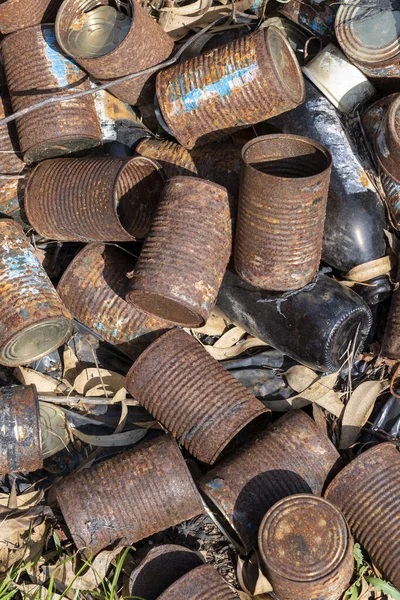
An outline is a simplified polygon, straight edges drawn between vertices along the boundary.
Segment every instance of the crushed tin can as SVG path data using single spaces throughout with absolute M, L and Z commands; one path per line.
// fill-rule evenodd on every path
M 18 30 L 41 23 L 52 23 L 55 17 L 56 12 L 61 4 L 62 0 L 29 0 L 29 8 L 26 4 L 26 0 L 4 0 L 0 5 L 0 33 L 6 35 Z
M 156 162 L 144 157 L 126 158 L 89 157 L 85 158 L 64 158 L 48 160 L 38 164 L 28 178 L 25 193 L 25 209 L 30 225 L 41 235 L 46 238 L 63 241 L 133 241 L 138 238 L 144 238 L 149 228 L 164 185 L 161 168 Z
M 181 63 L 168 68 L 158 73 L 156 86 L 157 98 L 161 113 L 161 124 L 187 149 L 209 142 L 235 129 L 260 122 L 295 107 L 304 101 L 305 92 L 302 74 L 295 55 L 286 38 L 278 28 L 271 26 Z
M 63 344 L 71 334 L 73 326 L 71 315 L 62 302 L 20 226 L 10 219 L 1 219 L 0 224 L 0 293 L 2 300 L 0 311 L 0 365 L 13 366 L 25 364 L 43 357 Z
M 269 509 L 260 526 L 258 544 L 262 560 L 262 568 L 271 584 L 275 595 L 281 600 L 297 600 L 302 597 L 311 600 L 338 600 L 349 586 L 354 570 L 354 546 L 349 527 L 343 515 L 335 506 L 325 499 L 304 494 L 299 494 L 282 499 Z
M 159 596 L 158 600 L 237 600 L 238 596 L 235 590 L 231 588 L 212 565 L 207 564 L 198 567 L 190 571 L 170 586 L 164 593 Z
M 396 588 L 400 588 L 400 563 L 398 559 L 400 548 L 399 522 L 398 517 L 400 510 L 400 455 L 397 447 L 389 443 L 382 443 L 363 453 L 339 472 L 326 490 L 325 497 L 342 511 L 349 524 L 353 536 L 365 548 L 374 564 Z
M 228 450 L 228 446 L 246 439 L 255 430 L 265 422 L 265 417 L 269 410 L 216 361 L 192 336 L 179 329 L 175 329 L 164 334 L 149 346 L 134 363 L 127 376 L 126 386 L 131 395 L 169 431 L 183 447 L 199 460 L 208 464 L 213 464 L 223 452 Z M 171 398 L 175 399 L 171 411 Z
M 63 479 L 56 487 L 56 496 L 65 520 L 77 548 L 84 551 L 85 555 L 94 554 L 116 541 L 125 547 L 149 536 L 197 516 L 203 512 L 203 506 L 195 485 L 181 453 L 175 441 L 168 434 L 163 436 L 115 456 L 88 469 L 82 470 Z M 117 503 L 112 501 L 118 497 Z
M 56 41 L 53 26 L 47 25 L 37 25 L 11 33 L 2 41 L 1 49 L 13 111 L 24 109 L 48 98 L 56 96 L 60 97 L 90 89 L 90 82 L 85 72 L 61 53 Z M 24 161 L 30 164 L 44 159 L 90 149 L 101 144 L 101 133 L 92 96 L 84 97 L 40 108 L 18 118 L 16 122 L 19 141 Z
M 302 288 L 314 279 L 319 267 L 321 256 L 326 206 L 332 161 L 330 153 L 323 145 L 308 138 L 292 135 L 276 134 L 254 138 L 242 148 L 242 168 L 234 255 L 235 269 L 241 278 L 254 286 L 266 289 L 283 291 Z
M 334 26 L 337 7 L 328 2 L 317 0 L 291 0 L 290 2 L 280 3 L 275 2 L 275 7 L 279 13 L 291 21 L 297 24 L 311 35 L 320 37 L 324 43 L 329 43 L 334 37 Z
M 231 222 L 228 195 L 225 188 L 209 181 L 193 177 L 173 177 L 165 186 L 149 232 L 145 241 L 135 268 L 126 299 L 138 309 L 165 321 L 187 327 L 199 327 L 205 323 L 210 314 L 215 302 L 231 252 Z M 141 158 L 133 160 L 151 160 Z
M 244 552 L 249 552 L 257 543 L 257 537 L 260 524 L 265 514 L 276 502 L 291 495 L 308 493 L 320 496 L 327 480 L 337 467 L 340 460 L 339 454 L 327 436 L 307 414 L 300 410 L 292 410 L 280 418 L 261 434 L 255 436 L 233 454 L 220 463 L 198 481 L 198 486 L 218 525 Z
M 22 154 L 19 148 L 18 140 L 14 122 L 0 126 L 0 212 L 11 217 L 21 219 L 21 207 L 23 203 L 23 194 L 26 177 L 26 166 L 22 159 Z M 12 113 L 9 100 L 4 96 L 0 96 L 0 120 Z

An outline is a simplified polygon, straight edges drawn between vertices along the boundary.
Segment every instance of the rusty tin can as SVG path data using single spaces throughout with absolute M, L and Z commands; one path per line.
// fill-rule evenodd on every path
M 267 512 L 260 526 L 258 544 L 263 563 L 262 567 L 273 588 L 275 595 L 281 600 L 297 600 L 302 597 L 311 600 L 339 600 L 349 584 L 354 572 L 354 546 L 349 527 L 343 515 L 335 506 L 325 499 L 304 494 L 299 494 L 282 499 Z
M 38 399 L 35 386 L 19 386 L 1 387 L 0 392 L 0 430 L 1 434 L 0 455 L 0 475 L 16 472 L 30 472 L 42 468 L 43 462 Z
M 213 464 L 232 441 L 247 438 L 269 411 L 248 391 L 214 359 L 206 351 L 196 339 L 178 328 L 164 334 L 144 351 L 132 367 L 127 376 L 127 389 L 139 402 L 150 413 L 194 456 L 204 463 Z M 171 398 L 174 398 L 172 411 Z
M 379 174 L 382 187 L 385 193 L 386 203 L 390 213 L 391 221 L 392 226 L 397 230 L 400 231 L 400 184 L 388 175 L 383 169 L 379 169 Z
M 65 0 L 58 13 L 56 23 L 56 33 L 58 42 L 65 53 L 73 57 L 85 70 L 102 83 L 149 68 L 169 58 L 174 48 L 173 41 L 154 19 L 135 0 L 128 0 L 123 4 L 127 6 L 126 12 L 119 11 L 111 6 L 107 0 Z M 131 105 L 146 104 L 154 99 L 155 74 L 148 74 L 108 88 L 115 96 Z
M 284 3 L 279 3 L 278 13 L 284 16 L 291 21 L 297 24 L 311 35 L 321 38 L 323 42 L 328 43 L 334 39 L 334 28 L 337 6 L 326 1 L 314 0 L 291 0 L 290 2 Z
M 294 108 L 304 101 L 305 95 L 303 76 L 295 55 L 286 38 L 276 27 L 271 26 L 201 55 L 161 71 L 157 76 L 157 98 L 163 118 L 168 128 L 181 145 L 189 149 L 212 140 L 212 135 L 230 132 L 233 129 L 257 123 Z
M 300 410 L 293 410 L 281 417 L 261 434 L 255 437 L 199 480 L 198 485 L 219 524 L 246 552 L 256 545 L 259 526 L 266 512 L 279 500 L 293 494 L 308 493 L 320 496 L 326 481 L 340 461 L 339 454 L 326 435 L 308 415 Z
M 163 139 L 148 138 L 140 142 L 136 149 L 138 155 L 147 157 L 155 160 L 161 165 L 165 172 L 168 179 L 179 176 L 194 176 L 198 175 L 198 171 L 190 151 L 174 141 Z
M 390 307 L 381 348 L 381 355 L 392 360 L 400 360 L 400 289 L 396 289 L 392 294 Z M 398 268 L 396 282 L 400 284 L 400 268 Z M 400 213 L 400 201 L 398 210 Z
M 325 497 L 340 509 L 349 523 L 350 529 L 355 539 L 360 542 L 370 556 L 372 561 L 383 574 L 396 588 L 400 588 L 400 525 L 398 517 L 400 513 L 400 453 L 394 445 L 387 443 L 383 443 L 368 450 L 345 467 L 335 478 L 326 490 Z
M 234 589 L 230 587 L 212 565 L 207 564 L 198 567 L 190 571 L 170 586 L 164 593 L 159 596 L 158 600 L 238 600 L 238 595 Z
M 56 488 L 56 496 L 69 530 L 78 549 L 85 549 L 85 553 L 96 553 L 117 540 L 124 546 L 130 545 L 151 535 L 203 513 L 203 507 L 195 485 L 181 453 L 175 441 L 167 434 L 156 439 L 111 458 L 63 479 Z
M 14 217 L 20 215 L 20 208 L 23 202 L 23 193 L 26 176 L 26 166 L 21 157 L 15 125 L 16 124 L 12 122 L 6 125 L 0 126 L 0 213 Z M 12 113 L 9 100 L 4 96 L 0 96 L 0 120 Z
M 375 145 L 376 155 L 381 167 L 386 173 L 398 183 L 400 183 L 400 94 L 392 94 L 376 134 Z
M 150 226 L 152 218 L 163 188 L 163 178 L 160 166 L 150 159 L 142 157 L 130 158 L 89 157 L 85 158 L 67 158 L 47 160 L 37 165 L 28 178 L 25 195 L 25 210 L 31 226 L 44 237 L 64 241 L 132 241 L 145 236 Z
M 15 31 L 29 27 L 41 23 L 49 23 L 55 18 L 56 12 L 60 5 L 62 0 L 29 0 L 29 7 L 26 0 L 3 0 L 0 4 L 0 33 L 5 34 L 9 34 Z
M 238 215 L 234 251 L 235 269 L 242 279 L 257 287 L 281 291 L 301 288 L 313 280 L 317 272 L 321 257 L 326 206 L 332 161 L 330 153 L 323 145 L 310 139 L 295 135 L 276 134 L 258 137 L 247 143 L 242 150 L 242 170 L 240 186 Z
M 202 179 L 191 177 L 175 177 L 167 182 L 149 232 L 138 260 L 126 299 L 140 310 L 171 323 L 189 327 L 197 327 L 203 325 L 209 316 L 215 302 L 231 253 L 231 221 L 227 190 L 221 186 Z
M 392 94 L 380 99 L 375 102 L 370 106 L 366 110 L 362 115 L 361 120 L 362 128 L 371 147 L 374 148 L 376 135 L 386 114 L 388 106 L 393 99 L 398 95 L 396 94 Z
M 0 295 L 2 300 L 0 310 L 0 364 L 14 366 L 28 363 L 40 358 L 63 344 L 72 332 L 72 317 L 61 301 L 35 253 L 19 225 L 10 219 L 1 219 L 0 224 Z

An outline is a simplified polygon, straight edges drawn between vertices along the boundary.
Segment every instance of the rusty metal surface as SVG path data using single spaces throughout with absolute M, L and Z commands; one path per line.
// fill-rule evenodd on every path
M 17 30 L 41 23 L 48 23 L 53 22 L 56 12 L 61 4 L 62 0 L 29 0 L 28 8 L 26 0 L 4 0 L 0 5 L 0 32 L 3 34 L 9 34 Z
M 191 155 L 191 152 L 179 144 L 173 141 L 165 139 L 158 139 L 150 138 L 142 141 L 136 148 L 136 154 L 154 159 L 161 165 L 165 172 L 168 179 L 178 176 L 194 176 L 198 175 L 197 168 Z
M 249 433 L 245 426 L 256 428 L 259 424 L 259 417 L 269 412 L 264 406 L 216 361 L 207 352 L 192 336 L 179 329 L 175 329 L 164 334 L 142 353 L 127 375 L 127 389 L 190 453 L 204 463 L 213 464 L 233 439 L 246 439 Z M 171 399 L 173 399 L 173 410 L 171 410 Z
M 100 90 L 94 94 L 95 105 L 102 133 L 103 143 L 117 141 L 131 148 L 135 146 L 142 139 L 151 136 L 151 132 L 144 125 L 134 111 L 132 107 L 123 102 L 105 90 Z
M 277 134 L 258 137 L 247 143 L 242 150 L 242 170 L 239 197 L 239 205 L 234 252 L 235 268 L 240 277 L 251 284 L 264 289 L 281 291 L 301 288 L 313 280 L 319 267 L 321 256 L 326 207 L 332 160 L 330 153 L 323 145 L 310 139 L 294 135 Z
M 28 363 L 41 357 L 60 346 L 69 336 L 72 330 L 72 322 L 70 313 L 62 303 L 46 273 L 19 225 L 10 219 L 2 219 L 0 225 L 0 364 L 14 366 Z
M 384 335 L 381 348 L 381 355 L 392 360 L 400 360 L 400 289 L 395 289 L 392 294 L 389 312 L 386 323 Z M 398 269 L 396 280 L 396 282 L 400 283 L 400 269 Z M 398 215 L 400 212 L 398 208 Z
M 356 541 L 359 541 L 368 553 L 373 563 L 396 588 L 400 588 L 400 525 L 398 517 L 400 513 L 400 454 L 394 445 L 387 443 L 383 443 L 373 448 L 368 450 L 345 467 L 335 478 L 329 486 L 324 496 L 340 509 L 349 523 L 350 529 Z
M 159 596 L 158 600 L 238 600 L 238 596 L 235 590 L 229 586 L 212 565 L 208 564 L 197 567 L 185 575 L 169 587 L 164 593 Z
M 38 400 L 35 385 L 23 386 L 2 387 L 0 391 L 0 429 L 2 436 L 0 447 L 0 475 L 21 471 L 30 472 L 42 468 L 43 462 Z
M 383 119 L 384 119 L 388 106 L 391 101 L 396 95 L 394 94 L 380 99 L 367 108 L 362 116 L 361 121 L 363 130 L 366 135 L 371 146 L 373 148 L 375 144 L 375 138 Z
M 28 219 L 33 228 L 44 237 L 65 241 L 130 241 L 146 236 L 163 187 L 163 179 L 160 166 L 150 159 L 142 157 L 131 158 L 89 157 L 87 158 L 64 158 L 45 161 L 36 166 L 28 179 L 25 196 L 25 208 Z
M 217 520 L 247 552 L 256 545 L 259 526 L 265 514 L 278 500 L 294 494 L 305 493 L 320 495 L 327 479 L 340 462 L 339 454 L 326 435 L 307 414 L 300 410 L 293 410 L 281 417 L 261 434 L 255 437 L 199 480 L 198 485 Z
M 149 232 L 136 265 L 127 298 L 128 302 L 133 303 L 137 308 L 168 322 L 184 326 L 200 326 L 206 321 L 214 305 L 231 253 L 231 224 L 229 203 L 226 189 L 209 181 L 193 177 L 175 177 L 167 182 Z
M 312 35 L 320 37 L 326 44 L 334 39 L 334 28 L 337 5 L 331 5 L 327 2 L 323 2 L 312 0 L 291 0 L 289 3 L 279 4 L 278 12 L 282 15 L 299 25 Z
M 63 96 L 89 89 L 90 85 L 88 77 L 76 64 L 61 53 L 55 39 L 54 27 L 37 25 L 16 32 L 6 37 L 1 44 L 1 49 L 12 106 L 14 111 L 22 109 L 55 95 Z M 101 133 L 92 96 L 85 97 L 44 107 L 18 118 L 16 122 L 19 141 L 25 162 L 33 163 L 44 159 L 89 149 L 101 144 Z
M 200 55 L 161 71 L 157 76 L 157 96 L 163 118 L 174 136 L 180 144 L 189 149 L 212 140 L 212 135 L 226 133 L 236 128 L 257 123 L 294 108 L 304 100 L 305 95 L 303 77 L 295 55 L 284 35 L 276 28 L 272 26 Z
M 400 94 L 395 94 L 390 96 L 390 100 L 385 111 L 376 135 L 375 148 L 377 157 L 381 167 L 391 177 L 400 183 L 400 138 L 399 134 L 400 130 Z
M 380 174 L 380 179 L 386 198 L 386 203 L 390 213 L 392 225 L 395 229 L 400 230 L 400 184 L 395 181 L 394 179 L 387 175 L 383 169 L 380 169 L 379 176 Z
M 194 483 L 176 442 L 168 434 L 158 438 L 63 479 L 56 489 L 56 496 L 69 530 L 78 549 L 85 549 L 85 553 L 96 553 L 113 542 L 118 540 L 122 546 L 130 545 L 153 534 L 199 515 L 203 512 L 202 504 Z
M 66 53 L 74 57 L 85 70 L 102 83 L 136 72 L 146 69 L 167 59 L 172 53 L 174 46 L 173 40 L 165 33 L 157 22 L 134 0 L 128 0 L 133 12 L 133 20 L 129 32 L 123 41 L 113 51 L 101 56 L 93 58 L 87 58 L 74 54 L 68 39 L 70 30 L 79 29 L 83 11 L 88 7 L 93 8 L 106 2 L 97 0 L 65 0 L 57 16 L 56 27 L 56 33 L 58 41 Z M 141 76 L 125 83 L 113 86 L 108 90 L 126 103 L 133 105 L 146 104 L 153 101 L 154 97 L 155 74 Z

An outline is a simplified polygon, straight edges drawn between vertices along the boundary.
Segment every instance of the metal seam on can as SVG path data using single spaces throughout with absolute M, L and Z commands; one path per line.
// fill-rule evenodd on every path
M 8 34 L 21 29 L 44 22 L 50 22 L 55 15 L 55 11 L 61 3 L 61 0 L 29 0 L 29 8 L 26 7 L 26 0 L 7 0 L 0 3 L 0 32 L 3 34 Z
M 182 577 L 169 587 L 164 593 L 159 596 L 158 600 L 238 600 L 238 596 L 235 590 L 229 586 L 212 565 L 207 564 L 195 568 Z

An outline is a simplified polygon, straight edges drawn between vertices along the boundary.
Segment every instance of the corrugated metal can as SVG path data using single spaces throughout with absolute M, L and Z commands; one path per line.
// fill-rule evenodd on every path
M 60 5 L 62 0 L 29 0 L 29 6 L 28 8 L 26 0 L 3 0 L 0 4 L 0 32 L 3 34 L 9 34 L 15 31 L 34 25 L 41 23 L 51 22 L 55 17 L 56 12 Z
M 372 561 L 383 574 L 396 588 L 400 589 L 400 523 L 398 517 L 400 513 L 400 454 L 396 447 L 389 443 L 382 443 L 362 454 L 345 467 L 335 478 L 326 490 L 325 497 L 340 509 L 349 523 L 350 529 L 355 539 L 360 542 L 368 553 Z
M 21 386 L 1 387 L 0 392 L 0 430 L 1 434 L 0 455 L 0 475 L 16 472 L 31 472 L 42 468 L 43 464 L 42 447 L 40 427 L 39 406 L 35 385 Z
M 269 510 L 262 521 L 259 532 L 259 547 L 265 573 L 273 588 L 275 595 L 281 600 L 297 600 L 302 597 L 311 600 L 339 600 L 349 584 L 354 572 L 354 545 L 347 522 L 341 512 L 327 500 L 305 494 L 301 494 L 282 499 Z
M 28 179 L 25 195 L 25 208 L 30 225 L 44 237 L 64 241 L 130 241 L 145 237 L 160 197 L 164 182 L 160 166 L 156 162 L 144 157 L 128 158 L 89 157 L 85 158 L 65 158 L 48 160 L 36 166 Z
M 370 106 L 366 110 L 363 114 L 361 120 L 362 128 L 368 139 L 371 146 L 374 147 L 376 135 L 385 116 L 389 104 L 398 94 L 392 94 L 380 99 L 375 102 Z
M 307 414 L 300 410 L 293 410 L 284 415 L 262 433 L 252 439 L 199 480 L 198 485 L 212 511 L 218 524 L 246 551 L 250 551 L 256 545 L 259 526 L 266 512 L 279 500 L 293 494 L 308 493 L 320 496 L 325 483 L 340 461 L 339 454 L 326 435 Z
M 400 184 L 400 94 L 395 94 L 390 97 L 391 99 L 385 111 L 376 135 L 375 144 L 376 155 L 383 170 Z
M 64 343 L 72 331 L 72 317 L 62 302 L 19 225 L 10 219 L 2 219 L 0 223 L 0 296 L 2 301 L 0 307 L 0 364 L 11 366 L 25 364 L 44 356 Z
M 307 31 L 311 35 L 320 37 L 325 43 L 329 43 L 334 37 L 334 26 L 337 7 L 327 2 L 322 2 L 319 0 L 292 0 L 289 2 L 279 4 L 278 12 Z
M 90 89 L 88 76 L 76 64 L 61 53 L 55 39 L 54 27 L 47 25 L 37 25 L 16 32 L 6 37 L 2 42 L 1 49 L 12 106 L 14 111 L 27 108 L 38 102 L 54 96 L 64 96 Z M 16 120 L 19 141 L 25 162 L 32 163 L 49 158 L 89 149 L 101 144 L 101 133 L 92 95 L 62 103 L 58 103 L 30 112 Z
M 323 145 L 310 139 L 295 135 L 276 134 L 258 137 L 247 143 L 242 150 L 242 169 L 240 186 L 238 215 L 234 251 L 235 269 L 242 279 L 260 288 L 282 291 L 301 288 L 312 281 L 316 275 L 321 257 L 325 215 L 332 160 L 330 153 Z
M 140 142 L 136 148 L 136 154 L 156 160 L 161 165 L 165 172 L 168 179 L 178 176 L 197 176 L 198 172 L 190 151 L 172 140 L 149 138 Z
M 12 216 L 19 216 L 20 212 L 20 206 L 23 202 L 23 192 L 26 175 L 25 164 L 22 160 L 14 122 L 8 124 L 0 127 L 0 213 Z M 12 113 L 9 100 L 4 96 L 0 96 L 0 120 Z
M 244 439 L 249 435 L 249 430 L 255 429 L 270 411 L 216 361 L 207 352 L 192 336 L 179 329 L 175 329 L 164 334 L 144 351 L 132 367 L 127 376 L 127 389 L 191 454 L 204 463 L 213 464 L 233 440 Z M 173 410 L 171 410 L 171 398 L 173 398 Z
M 157 76 L 157 97 L 163 118 L 172 134 L 184 147 L 191 149 L 197 144 L 203 144 L 212 141 L 212 136 L 228 133 L 233 129 L 257 123 L 294 108 L 304 101 L 305 94 L 303 77 L 295 55 L 286 38 L 276 27 L 271 26 L 256 33 L 250 34 L 218 48 L 161 71 Z
M 169 587 L 164 593 L 159 596 L 158 600 L 238 600 L 238 596 L 235 590 L 229 586 L 212 565 L 208 564 L 197 567 L 198 568 L 192 570 Z
M 77 473 L 64 478 L 56 489 L 56 496 L 69 530 L 78 549 L 95 554 L 105 547 L 118 540 L 121 545 L 127 546 L 158 532 L 201 514 L 203 510 L 202 504 L 194 483 L 176 442 L 167 434 L 158 438 Z
M 193 177 L 175 177 L 167 182 L 149 232 L 136 265 L 128 294 L 126 299 L 140 310 L 169 322 L 184 326 L 200 326 L 205 323 L 215 303 L 217 296 L 231 252 L 231 224 L 229 203 L 226 189 L 209 181 Z

